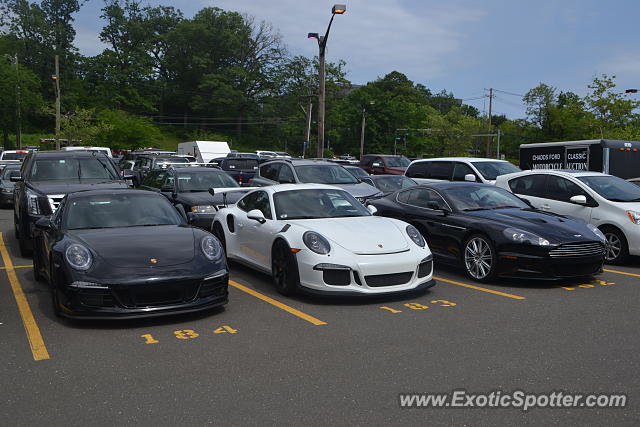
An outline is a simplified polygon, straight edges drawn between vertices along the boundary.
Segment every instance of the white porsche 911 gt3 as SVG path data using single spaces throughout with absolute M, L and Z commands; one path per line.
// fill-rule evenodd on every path
M 212 226 L 213 233 L 220 239 L 228 258 L 271 274 L 279 292 L 288 296 L 297 292 L 339 295 L 381 294 L 429 288 L 436 283 L 432 278 L 432 254 L 423 237 L 413 226 L 399 220 L 375 216 L 351 195 L 340 188 L 317 184 L 285 184 L 259 188 L 247 194 L 234 205 L 220 210 L 216 213 Z

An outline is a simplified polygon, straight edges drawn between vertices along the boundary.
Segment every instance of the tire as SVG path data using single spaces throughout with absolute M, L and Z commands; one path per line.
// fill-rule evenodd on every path
M 62 317 L 61 312 L 59 300 L 59 292 L 54 273 L 53 268 L 53 264 L 51 261 L 49 272 L 49 281 L 51 286 L 52 306 L 55 317 Z
M 486 236 L 479 234 L 473 234 L 465 242 L 462 252 L 462 260 L 463 266 L 468 277 L 476 281 L 483 282 L 487 282 L 493 279 L 497 274 L 497 255 L 494 246 Z
M 33 265 L 33 276 L 35 281 L 40 282 L 44 281 L 44 278 L 41 272 L 42 266 L 40 259 L 39 251 L 38 248 L 37 243 L 34 239 Z
M 227 252 L 225 235 L 221 225 L 217 222 L 213 224 L 212 230 L 213 234 L 217 237 L 220 242 L 221 245 L 224 253 L 225 259 L 227 259 Z
M 19 239 L 20 237 L 19 226 L 19 222 L 18 224 L 17 219 L 14 215 L 14 234 L 16 239 Z
M 280 240 L 274 244 L 272 251 L 272 275 L 275 286 L 279 293 L 286 296 L 293 296 L 298 292 L 300 284 L 298 265 L 295 256 L 291 251 L 288 245 L 284 241 Z
M 605 251 L 605 263 L 615 265 L 619 265 L 625 263 L 629 256 L 629 251 L 627 239 L 621 231 L 613 227 L 603 227 L 602 231 L 606 238 Z
M 32 254 L 32 250 L 28 248 L 25 238 L 20 237 L 18 238 L 20 254 L 23 257 L 27 258 L 31 256 Z

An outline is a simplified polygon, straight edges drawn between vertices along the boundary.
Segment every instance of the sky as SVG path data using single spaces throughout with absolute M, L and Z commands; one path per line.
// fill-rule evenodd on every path
M 446 90 L 482 111 L 488 110 L 488 88 L 496 88 L 492 114 L 505 114 L 510 118 L 525 117 L 521 96 L 542 82 L 564 91 L 572 91 L 584 97 L 593 78 L 601 74 L 616 75 L 617 89 L 640 88 L 640 0 L 531 0 L 341 0 L 347 7 L 346 13 L 335 18 L 327 45 L 327 61 L 346 60 L 348 73 L 347 77 L 353 84 L 364 84 L 395 70 L 405 74 L 416 83 L 422 83 L 434 92 Z M 258 20 L 268 21 L 279 31 L 290 55 L 313 56 L 318 54 L 317 42 L 305 38 L 308 32 L 324 32 L 331 16 L 332 0 L 146 0 L 142 4 L 175 6 L 189 18 L 204 7 L 214 7 L 251 14 Z M 84 55 L 95 55 L 105 48 L 97 36 L 104 23 L 99 17 L 102 0 L 90 0 L 76 16 L 76 45 Z

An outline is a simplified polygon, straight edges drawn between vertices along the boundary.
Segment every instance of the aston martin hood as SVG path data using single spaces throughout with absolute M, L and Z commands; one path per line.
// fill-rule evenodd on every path
M 190 227 L 170 226 L 149 226 L 144 227 L 107 228 L 103 229 L 74 230 L 69 232 L 76 240 L 90 248 L 100 258 L 115 267 L 126 268 L 163 267 L 183 264 L 193 261 L 195 254 L 194 232 Z
M 316 232 L 329 239 L 331 244 L 337 244 L 350 251 L 357 254 L 385 254 L 406 251 L 409 247 L 408 237 L 405 237 L 406 232 L 398 228 L 393 220 L 387 218 L 374 216 L 365 217 L 350 217 L 291 221 L 303 227 Z

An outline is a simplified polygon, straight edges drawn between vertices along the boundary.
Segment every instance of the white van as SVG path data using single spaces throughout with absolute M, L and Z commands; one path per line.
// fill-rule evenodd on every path
M 420 183 L 436 182 L 441 180 L 448 181 L 464 181 L 477 182 L 489 184 L 494 184 L 497 177 L 501 175 L 521 171 L 518 167 L 507 161 L 485 158 L 448 157 L 450 158 L 436 158 L 415 160 L 408 166 L 404 175 Z
M 111 158 L 113 157 L 112 154 L 111 149 L 107 147 L 84 146 L 66 146 L 61 148 L 62 151 L 96 151 L 104 153 L 106 155 Z
M 191 141 L 189 142 L 179 143 L 178 146 L 177 154 L 182 155 L 192 156 L 196 157 L 198 163 L 209 163 L 213 158 L 224 157 L 231 151 L 227 142 L 219 141 Z

